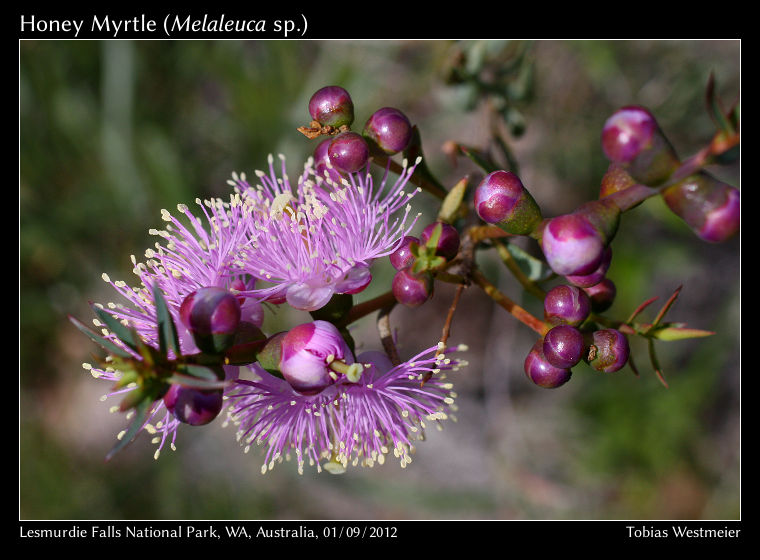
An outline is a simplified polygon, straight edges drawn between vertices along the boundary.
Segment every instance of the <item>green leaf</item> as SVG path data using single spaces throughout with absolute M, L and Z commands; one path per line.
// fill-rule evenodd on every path
M 162 293 L 157 284 L 153 284 L 153 294 L 156 307 L 158 328 L 159 348 L 164 355 L 167 355 L 167 350 L 172 350 L 177 358 L 181 355 L 178 334 L 167 305 Z
M 665 388 L 669 388 L 659 363 L 655 350 L 654 341 L 650 338 L 648 341 L 648 348 L 650 360 L 653 368 L 658 378 Z
M 714 74 L 711 73 L 706 90 L 706 102 L 708 110 L 712 119 L 715 123 L 719 130 L 727 134 L 733 134 L 736 132 L 730 117 L 727 117 L 722 108 L 719 100 L 715 92 L 715 83 Z
M 465 177 L 458 182 L 446 196 L 441 206 L 437 219 L 443 222 L 450 223 L 454 220 L 463 200 L 466 190 L 468 181 L 468 177 Z
M 513 258 L 518 264 L 525 275 L 532 281 L 536 282 L 546 280 L 552 275 L 552 271 L 545 263 L 529 254 L 516 245 L 508 242 L 505 246 Z
M 459 144 L 457 146 L 462 154 L 466 156 L 484 171 L 488 174 L 495 171 L 499 170 L 500 168 L 489 156 L 481 151 L 471 147 Z
M 96 305 L 91 305 L 95 313 L 106 325 L 109 330 L 123 342 L 128 346 L 137 352 L 138 345 L 137 341 L 138 337 L 135 330 L 125 326 L 116 318 L 104 309 L 99 307 Z
M 187 364 L 182 367 L 182 371 L 188 375 L 199 379 L 210 380 L 214 381 L 218 380 L 218 376 L 213 370 L 205 366 L 193 364 Z
M 699 329 L 680 327 L 668 326 L 664 326 L 649 333 L 649 336 L 660 340 L 671 341 L 705 337 L 716 334 L 713 332 Z
M 108 461 L 117 453 L 132 441 L 137 434 L 148 419 L 153 403 L 150 399 L 145 398 L 135 405 L 135 415 L 133 420 L 125 434 L 113 448 L 109 452 L 104 460 Z
M 121 348 L 111 341 L 95 333 L 90 329 L 79 321 L 73 317 L 69 316 L 69 319 L 72 323 L 77 328 L 95 342 L 112 354 L 124 358 L 132 358 L 132 356 L 125 350 Z

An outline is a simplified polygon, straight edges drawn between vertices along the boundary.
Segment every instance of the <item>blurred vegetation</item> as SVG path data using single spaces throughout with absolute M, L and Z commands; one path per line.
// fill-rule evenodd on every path
M 471 370 L 461 373 L 460 424 L 445 429 L 438 444 L 431 442 L 432 463 L 420 458 L 403 472 L 395 463 L 334 478 L 309 472 L 299 479 L 288 464 L 261 478 L 258 459 L 239 451 L 230 428 L 206 431 L 198 439 L 181 430 L 179 450 L 152 461 L 148 441 L 138 441 L 109 465 L 101 461 L 120 425 L 91 390 L 107 390 L 80 370 L 94 348 L 65 321 L 67 313 L 88 320 L 87 302 L 112 298 L 101 272 L 133 284 L 129 254 L 138 257 L 155 241 L 146 232 L 160 223 L 160 209 L 211 196 L 226 196 L 229 172 L 263 168 L 268 153 L 286 153 L 292 175 L 315 146 L 295 131 L 308 120 L 307 99 L 322 85 L 338 83 L 350 90 L 357 109 L 357 128 L 378 106 L 399 106 L 420 128 L 429 166 L 449 186 L 469 172 L 476 181 L 478 170 L 461 158 L 455 168 L 441 148 L 448 139 L 485 148 L 504 168 L 519 166 L 522 179 L 549 217 L 594 197 L 607 164 L 598 145 L 603 121 L 622 104 L 648 105 L 682 157 L 694 153 L 713 135 L 704 106 L 704 89 L 711 71 L 727 104 L 739 93 L 739 41 L 329 42 L 311 41 L 20 41 L 20 517 L 29 519 L 422 518 L 737 518 L 739 514 L 739 328 L 739 241 L 707 247 L 655 199 L 626 215 L 614 245 L 613 277 L 619 296 L 610 314 L 626 315 L 649 296 L 665 300 L 680 283 L 686 286 L 671 316 L 719 333 L 708 340 L 663 345 L 661 357 L 671 389 L 663 389 L 647 364 L 644 347 L 633 346 L 641 374 L 600 375 L 582 367 L 561 394 L 525 386 L 521 363 L 529 346 L 515 346 L 508 365 L 498 365 L 500 390 L 485 380 L 496 365 L 486 361 L 484 348 L 506 348 L 513 325 L 497 311 L 458 314 L 454 329 L 474 351 Z M 440 295 L 417 317 L 398 311 L 401 335 L 441 323 L 450 302 Z M 447 466 L 451 449 L 477 438 L 484 424 L 495 434 L 474 451 L 481 456 L 459 472 Z M 714 171 L 738 187 L 739 165 Z M 416 205 L 429 217 L 435 213 L 434 201 L 421 195 Z M 488 304 L 470 295 L 462 304 L 481 311 Z M 375 279 L 391 278 L 385 263 L 379 263 Z M 499 427 L 496 421 L 508 412 L 515 423 Z M 418 346 L 428 347 L 439 326 Z M 373 283 L 368 297 L 384 290 Z

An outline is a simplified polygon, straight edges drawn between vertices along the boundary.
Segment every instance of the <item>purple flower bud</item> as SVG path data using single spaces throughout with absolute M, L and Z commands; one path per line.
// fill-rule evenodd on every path
M 567 325 L 559 325 L 548 331 L 545 335 L 542 350 L 545 358 L 552 366 L 562 369 L 569 369 L 578 364 L 583 356 L 584 344 L 583 336 L 577 328 Z
M 436 255 L 443 257 L 447 260 L 451 260 L 457 255 L 460 244 L 460 237 L 458 231 L 452 225 L 442 222 L 435 222 L 428 225 L 423 231 L 420 236 L 420 243 L 424 245 L 428 242 L 433 235 L 435 228 L 440 224 L 441 230 L 436 249 Z
M 529 379 L 538 386 L 546 388 L 556 388 L 566 383 L 571 377 L 572 373 L 570 369 L 564 368 L 558 368 L 550 364 L 546 359 L 543 353 L 543 342 L 540 340 L 536 342 L 527 356 L 524 363 L 524 370 Z
M 334 138 L 326 138 L 319 143 L 315 149 L 313 155 L 315 164 L 314 168 L 318 176 L 323 178 L 327 177 L 334 182 L 340 183 L 342 177 L 339 171 L 335 169 L 329 158 L 328 149 L 333 139 Z
M 232 293 L 222 288 L 212 286 L 202 288 L 192 293 L 185 298 L 180 307 L 180 319 L 192 334 L 198 348 L 204 352 L 211 353 L 222 353 L 233 343 L 236 331 L 241 318 L 241 310 L 239 301 Z
M 619 370 L 627 363 L 630 353 L 629 344 L 625 335 L 616 329 L 606 329 L 597 331 L 592 334 L 592 343 L 589 350 L 588 361 L 591 366 L 598 371 L 605 372 L 614 372 Z
M 164 403 L 168 410 L 181 422 L 195 426 L 208 424 L 219 415 L 223 405 L 223 390 L 201 390 L 176 384 L 173 384 L 163 398 Z
M 610 279 L 605 278 L 600 282 L 590 287 L 583 289 L 589 297 L 592 311 L 598 313 L 603 312 L 610 308 L 616 296 L 616 286 Z
M 675 152 L 651 113 L 643 107 L 630 106 L 619 109 L 607 120 L 602 130 L 602 147 L 605 154 L 610 161 L 623 164 L 626 170 L 636 181 L 646 185 L 656 185 L 666 180 L 679 165 Z
M 350 126 L 354 119 L 354 108 L 352 100 L 347 91 L 341 87 L 337 86 L 326 86 L 314 93 L 309 102 L 309 112 L 313 120 L 318 122 L 323 125 L 328 125 L 338 128 L 344 125 Z
M 408 118 L 400 110 L 389 107 L 385 107 L 380 109 L 371 115 L 364 127 L 364 136 L 371 140 L 375 144 L 386 154 L 392 155 L 402 151 L 407 147 L 412 137 L 412 126 Z
M 392 265 L 396 270 L 402 270 L 412 265 L 414 260 L 414 255 L 412 254 L 410 244 L 415 243 L 419 245 L 420 241 L 419 239 L 413 236 L 405 236 L 403 239 L 401 244 L 396 251 L 389 255 L 389 258 Z
M 650 147 L 653 138 L 658 127 L 656 120 L 650 112 L 642 107 L 630 106 L 619 109 L 605 123 L 602 133 L 602 147 L 605 154 L 610 161 L 622 163 L 630 163 L 643 151 Z
M 570 275 L 566 276 L 567 281 L 576 286 L 583 288 L 587 288 L 597 284 L 603 280 L 608 270 L 611 263 L 612 253 L 611 248 L 607 247 L 603 254 L 602 260 L 598 268 L 592 273 L 588 275 Z
M 541 245 L 549 266 L 559 275 L 585 275 L 593 273 L 600 265 L 604 251 L 605 244 L 601 234 L 597 231 L 585 217 L 577 214 L 566 214 L 549 220 L 543 228 Z
M 738 189 L 724 183 L 705 172 L 700 172 L 685 179 L 665 189 L 662 196 L 670 209 L 687 223 L 701 239 L 710 242 L 721 242 L 738 233 L 740 217 L 740 198 Z
M 281 349 L 280 370 L 287 381 L 297 392 L 308 395 L 316 394 L 334 382 L 338 376 L 329 366 L 334 361 L 339 360 L 348 364 L 353 364 L 353 355 L 337 328 L 329 322 L 319 320 L 299 325 L 290 330 L 281 340 Z
M 412 308 L 420 306 L 433 296 L 434 284 L 432 277 L 428 273 L 414 274 L 410 267 L 399 271 L 395 275 L 392 282 L 392 292 L 398 302 Z
M 491 173 L 484 178 L 475 190 L 474 199 L 475 208 L 478 214 L 485 222 L 498 225 L 507 232 L 519 235 L 529 234 L 540 222 L 542 218 L 540 210 L 533 198 L 516 175 L 510 172 L 499 170 Z
M 724 204 L 715 208 L 707 213 L 704 225 L 698 232 L 699 237 L 705 241 L 714 242 L 721 242 L 731 237 L 738 232 L 740 216 L 739 190 L 730 186 L 725 192 L 725 200 Z
M 361 135 L 353 132 L 346 132 L 339 135 L 332 140 L 328 147 L 328 153 L 330 161 L 337 170 L 347 173 L 354 173 L 365 167 L 368 161 L 369 155 L 369 149 L 367 143 Z
M 547 293 L 544 302 L 544 314 L 547 321 L 552 324 L 564 324 L 576 326 L 583 322 L 589 315 L 591 307 L 591 303 L 587 294 L 578 287 L 566 285 L 561 285 L 553 288 Z

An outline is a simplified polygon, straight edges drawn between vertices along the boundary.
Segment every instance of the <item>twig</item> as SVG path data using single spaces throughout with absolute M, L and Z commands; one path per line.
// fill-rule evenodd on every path
M 401 360 L 393 339 L 393 335 L 390 323 L 390 314 L 396 302 L 383 308 L 378 315 L 377 324 L 378 331 L 380 335 L 382 344 L 387 354 L 394 366 L 400 365 Z
M 337 324 L 338 327 L 344 327 L 353 322 L 373 312 L 388 306 L 395 305 L 396 301 L 395 297 L 391 291 L 388 291 L 372 299 L 356 305 L 350 310 L 344 319 Z
M 542 336 L 549 330 L 549 326 L 518 305 L 507 296 L 497 289 L 491 282 L 487 280 L 479 270 L 475 269 L 472 272 L 472 279 L 476 285 L 480 286 L 490 298 L 524 324 Z

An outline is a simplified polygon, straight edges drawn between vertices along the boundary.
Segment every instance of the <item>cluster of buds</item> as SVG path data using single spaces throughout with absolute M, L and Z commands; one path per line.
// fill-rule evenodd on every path
M 309 112 L 312 119 L 311 126 L 298 128 L 306 137 L 315 138 L 327 135 L 317 146 L 314 152 L 314 157 L 318 174 L 325 174 L 337 183 L 345 175 L 358 172 L 366 167 L 370 156 L 374 154 L 394 155 L 405 150 L 412 140 L 413 128 L 407 116 L 396 108 L 384 107 L 374 112 L 367 121 L 361 134 L 350 130 L 354 120 L 354 104 L 348 92 L 340 86 L 326 86 L 314 93 L 309 102 Z
M 418 307 L 433 297 L 434 287 L 435 271 L 441 269 L 456 257 L 460 246 L 460 239 L 458 231 L 451 225 L 440 221 L 427 225 L 423 230 L 419 238 L 411 236 L 405 237 L 400 247 L 390 255 L 390 262 L 398 272 L 394 276 L 392 284 L 392 291 L 397 301 L 408 307 Z
M 572 374 L 571 369 L 583 360 L 598 372 L 614 372 L 623 368 L 628 361 L 630 352 L 628 341 L 625 335 L 616 329 L 596 329 L 590 318 L 592 311 L 602 311 L 594 303 L 593 297 L 584 289 L 569 284 L 561 284 L 548 291 L 544 300 L 544 316 L 548 329 L 543 336 L 533 347 L 526 358 L 524 366 L 526 375 L 537 385 L 547 388 L 556 388 L 570 380 Z
M 475 190 L 473 205 L 478 215 L 485 223 L 497 226 L 507 234 L 529 236 L 537 240 L 551 272 L 565 280 L 544 294 L 544 323 L 528 322 L 540 336 L 525 359 L 524 370 L 529 379 L 541 387 L 556 388 L 570 380 L 573 367 L 583 361 L 599 372 L 616 372 L 630 362 L 629 334 L 648 338 L 654 369 L 662 379 L 651 344 L 654 338 L 670 340 L 709 335 L 708 331 L 686 328 L 681 324 L 661 324 L 662 317 L 677 295 L 677 291 L 652 325 L 635 325 L 632 319 L 653 300 L 644 304 L 625 322 L 605 320 L 600 314 L 611 308 L 617 293 L 615 283 L 606 276 L 612 261 L 611 243 L 618 229 L 622 213 L 635 207 L 651 196 L 661 195 L 669 208 L 689 225 L 701 239 L 712 242 L 724 241 L 736 234 L 739 228 L 739 190 L 719 181 L 699 168 L 708 160 L 709 150 L 687 162 L 682 162 L 650 111 L 638 106 L 628 106 L 616 111 L 605 123 L 601 137 L 602 150 L 610 161 L 609 169 L 602 180 L 599 199 L 580 205 L 572 212 L 544 220 L 538 205 L 516 174 L 503 170 L 490 171 Z M 543 289 L 533 284 L 533 293 L 543 294 Z M 599 320 L 616 328 L 599 328 Z

